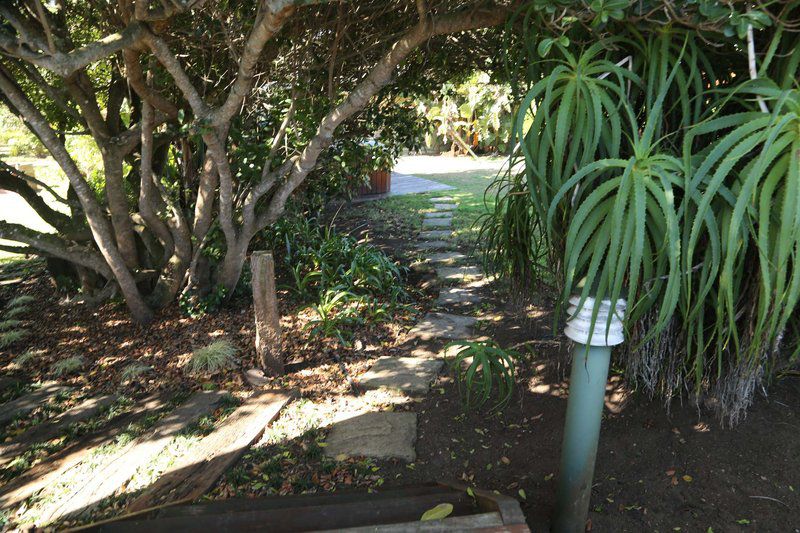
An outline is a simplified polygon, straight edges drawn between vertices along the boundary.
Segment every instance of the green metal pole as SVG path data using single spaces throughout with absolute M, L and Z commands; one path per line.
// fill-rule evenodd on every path
M 554 533 L 584 533 L 588 514 L 595 463 L 600 431 L 607 379 L 610 365 L 611 346 L 623 342 L 621 316 L 625 302 L 618 302 L 610 327 L 606 330 L 608 315 L 611 310 L 610 302 L 601 302 L 595 328 L 591 328 L 591 318 L 594 299 L 589 299 L 578 309 L 579 299 L 573 298 L 569 321 L 565 333 L 575 342 L 562 451 L 555 517 L 553 528 Z

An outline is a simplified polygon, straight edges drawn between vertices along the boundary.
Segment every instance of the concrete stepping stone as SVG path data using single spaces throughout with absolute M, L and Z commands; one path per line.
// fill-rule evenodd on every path
M 439 210 L 454 210 L 457 208 L 457 204 L 451 203 L 435 203 L 434 205 L 434 209 Z
M 427 261 L 431 263 L 451 264 L 465 259 L 468 257 L 460 252 L 454 251 L 448 251 L 446 252 L 440 252 L 431 254 L 427 257 Z
M 414 247 L 416 250 L 423 251 L 441 249 L 445 249 L 452 248 L 453 243 L 441 240 L 434 240 L 432 241 L 424 241 L 416 243 Z
M 480 303 L 481 299 L 479 295 L 475 294 L 472 290 L 461 287 L 450 287 L 442 290 L 435 302 L 435 304 L 441 306 L 465 304 L 473 304 Z
M 477 323 L 477 319 L 470 317 L 445 313 L 440 313 L 430 312 L 418 323 L 411 329 L 408 335 L 408 339 L 430 340 L 439 338 L 440 339 L 459 340 L 471 337 L 471 327 Z
M 438 240 L 452 236 L 452 230 L 432 230 L 430 231 L 424 231 L 420 232 L 419 237 L 425 240 Z
M 429 212 L 424 215 L 425 219 L 438 218 L 447 218 L 452 217 L 453 213 L 452 211 L 438 211 L 436 212 Z
M 422 223 L 423 228 L 440 227 L 452 227 L 452 218 L 429 218 L 431 219 L 425 218 Z
M 362 456 L 381 459 L 398 458 L 412 463 L 416 458 L 415 445 L 417 434 L 417 414 L 410 412 L 369 412 L 334 424 L 329 432 L 324 450 L 326 456 L 337 458 Z
M 432 198 L 431 197 L 431 202 L 438 203 L 443 203 L 454 202 L 456 198 L 448 196 Z
M 449 281 L 467 281 L 479 279 L 483 277 L 483 272 L 479 267 L 472 265 L 468 266 L 440 266 L 436 268 L 437 276 L 441 279 Z
M 435 359 L 408 357 L 399 357 L 383 356 L 360 378 L 359 383 L 367 389 L 388 389 L 400 391 L 409 395 L 418 395 L 425 394 L 441 368 L 443 362 Z

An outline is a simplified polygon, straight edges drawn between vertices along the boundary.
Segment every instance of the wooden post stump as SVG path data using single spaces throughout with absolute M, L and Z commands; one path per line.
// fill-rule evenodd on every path
M 284 366 L 281 354 L 281 335 L 275 279 L 274 264 L 272 253 L 268 251 L 254 251 L 251 256 L 252 285 L 256 330 L 256 349 L 264 370 L 274 375 L 282 375 L 284 371 Z

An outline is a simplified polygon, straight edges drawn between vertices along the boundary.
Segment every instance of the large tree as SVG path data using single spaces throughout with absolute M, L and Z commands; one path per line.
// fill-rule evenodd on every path
M 463 42 L 447 51 L 448 39 L 458 36 L 474 47 L 484 29 L 502 24 L 510 12 L 509 5 L 474 1 L 402 1 L 332 2 L 301 0 L 167 0 L 71 1 L 13 0 L 0 4 L 0 92 L 2 99 L 44 145 L 70 181 L 66 198 L 7 165 L 0 165 L 0 188 L 17 192 L 56 232 L 40 233 L 18 224 L 0 223 L 0 237 L 23 244 L 13 249 L 57 259 L 73 268 L 86 291 L 118 287 L 136 321 L 151 321 L 154 308 L 174 300 L 181 291 L 203 291 L 215 286 L 231 292 L 239 280 L 249 246 L 256 235 L 283 216 L 288 201 L 314 171 L 346 121 L 371 106 L 398 76 L 419 79 L 463 65 L 471 52 Z M 102 179 L 90 181 L 67 148 L 67 135 L 91 135 L 102 157 Z M 218 233 L 222 245 L 218 264 L 210 265 L 203 250 Z M 255 138 L 256 156 L 244 162 L 242 145 Z M 65 209 L 52 209 L 53 201 L 63 204 Z

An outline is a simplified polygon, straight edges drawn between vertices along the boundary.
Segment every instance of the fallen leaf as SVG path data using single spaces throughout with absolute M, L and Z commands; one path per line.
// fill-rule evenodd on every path
M 690 483 L 694 480 L 693 479 L 692 476 L 688 475 L 683 475 L 682 478 L 685 482 Z
M 666 470 L 666 475 L 669 476 L 674 476 L 676 471 L 674 470 L 668 470 L 667 472 Z
M 501 457 L 501 462 L 502 462 L 507 465 L 511 462 L 509 458 L 505 456 Z
M 526 500 L 526 494 L 524 490 L 525 489 L 519 489 L 518 493 L 520 497 L 522 500 Z
M 453 510 L 453 505 L 449 503 L 444 503 L 436 506 L 426 511 L 422 516 L 420 520 L 422 521 L 439 520 L 443 519 L 452 514 Z

